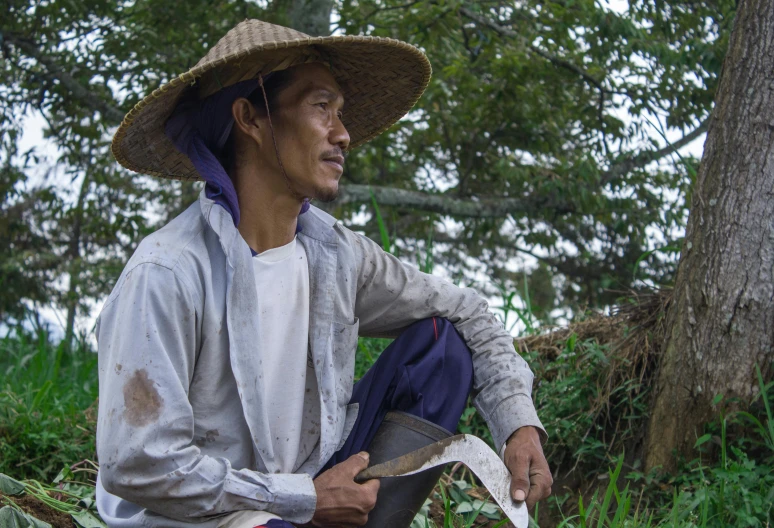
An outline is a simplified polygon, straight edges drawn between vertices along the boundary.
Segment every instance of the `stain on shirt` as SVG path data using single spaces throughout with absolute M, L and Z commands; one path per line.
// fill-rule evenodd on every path
M 149 379 L 146 369 L 140 369 L 135 371 L 131 377 L 125 384 L 123 388 L 124 401 L 125 407 L 123 416 L 127 423 L 136 427 L 140 427 L 145 426 L 158 420 L 163 406 L 163 400 L 154 385 L 153 381 Z

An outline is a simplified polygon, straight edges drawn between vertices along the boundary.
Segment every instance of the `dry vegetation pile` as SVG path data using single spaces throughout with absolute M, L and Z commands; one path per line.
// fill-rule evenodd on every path
M 598 456 L 610 456 L 626 451 L 628 462 L 638 457 L 643 438 L 648 399 L 666 329 L 666 315 L 672 296 L 670 288 L 646 292 L 622 292 L 621 303 L 609 314 L 592 314 L 567 326 L 520 338 L 515 341 L 517 350 L 528 359 L 536 375 L 535 400 L 551 436 L 550 459 L 560 475 L 567 477 L 586 461 L 595 463 L 594 449 Z M 563 424 L 551 432 L 551 422 Z M 582 426 L 582 431 L 572 426 Z M 569 398 L 577 401 L 561 401 Z
M 16 504 L 23 512 L 31 515 L 35 518 L 46 523 L 50 524 L 52 528 L 78 528 L 70 515 L 56 510 L 35 497 L 27 495 L 15 496 L 7 496 L 0 493 L 0 505 L 5 500 L 9 500 Z

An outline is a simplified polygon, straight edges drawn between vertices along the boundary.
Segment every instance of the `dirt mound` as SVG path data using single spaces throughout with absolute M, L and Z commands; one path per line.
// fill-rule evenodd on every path
M 9 496 L 0 494 L 0 497 L 13 502 L 18 506 L 26 513 L 31 515 L 36 518 L 49 524 L 54 528 L 77 528 L 70 515 L 57 511 L 31 495 Z

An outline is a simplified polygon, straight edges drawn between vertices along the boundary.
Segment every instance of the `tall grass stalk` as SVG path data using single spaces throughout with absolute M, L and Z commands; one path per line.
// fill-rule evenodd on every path
M 372 190 L 369 190 L 370 195 L 375 214 L 384 251 L 390 253 L 394 253 L 394 247 L 390 239 L 390 235 L 383 218 L 376 198 Z

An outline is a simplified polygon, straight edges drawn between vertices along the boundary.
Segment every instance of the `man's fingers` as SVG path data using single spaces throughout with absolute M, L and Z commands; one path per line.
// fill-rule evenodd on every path
M 554 479 L 551 475 L 551 471 L 544 459 L 537 459 L 530 469 L 529 484 L 530 482 L 529 493 L 527 500 L 527 507 L 531 509 L 537 502 L 547 498 L 551 495 L 551 487 L 554 483 Z
M 374 498 L 378 492 L 380 488 L 380 480 L 376 478 L 367 481 L 362 484 L 361 487 L 373 493 Z
M 553 479 L 549 470 L 548 467 L 541 467 L 539 464 L 537 468 L 533 467 L 530 477 L 530 489 L 527 500 L 528 509 L 532 509 L 537 502 L 551 496 Z
M 380 479 L 372 479 L 367 481 L 361 485 L 361 489 L 365 491 L 367 495 L 369 504 L 369 512 L 375 506 L 379 489 L 380 489 Z
M 366 501 L 365 505 L 367 509 L 367 513 L 371 511 L 375 507 L 380 486 L 380 479 L 372 479 L 367 481 L 360 485 L 360 490 L 364 493 L 364 497 Z
M 514 501 L 524 501 L 528 497 L 530 489 L 529 468 L 530 470 L 530 460 L 528 456 L 521 455 L 517 455 L 512 471 L 511 494 Z
M 317 497 L 317 502 L 314 515 L 311 522 L 315 527 L 338 528 L 354 528 L 365 525 L 369 513 L 375 506 L 380 485 L 380 481 L 376 479 L 360 484 L 354 482 L 355 476 L 368 466 L 371 456 L 366 452 L 360 452 L 321 474 L 313 480 Z

